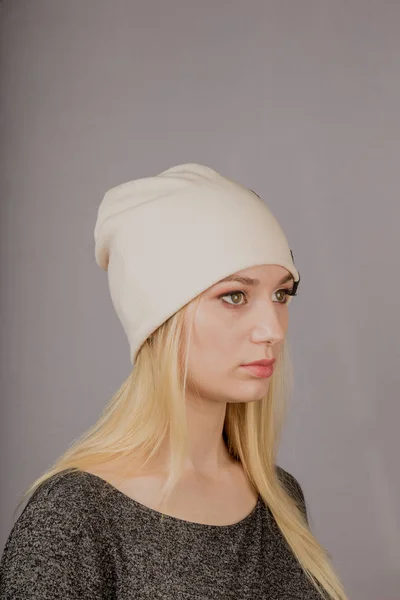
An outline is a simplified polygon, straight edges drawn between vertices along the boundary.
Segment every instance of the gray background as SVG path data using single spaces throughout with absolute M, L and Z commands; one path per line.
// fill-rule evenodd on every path
M 400 598 L 399 373 L 399 281 L 398 272 L 399 210 L 400 1 L 174 0 L 112 0 L 3 0 L 1 7 L 1 124 L 2 146 L 1 199 L 1 543 L 7 541 L 18 493 L 37 477 L 91 424 L 130 371 L 128 344 L 109 299 L 106 274 L 95 265 L 93 233 L 97 208 L 107 188 L 127 180 L 153 174 L 182 162 L 202 162 L 254 189 L 267 202 L 285 230 L 302 278 L 297 301 L 292 303 L 289 336 L 294 362 L 295 388 L 279 461 L 298 478 L 305 492 L 313 532 L 330 553 L 350 597 L 355 600 L 392 600 Z

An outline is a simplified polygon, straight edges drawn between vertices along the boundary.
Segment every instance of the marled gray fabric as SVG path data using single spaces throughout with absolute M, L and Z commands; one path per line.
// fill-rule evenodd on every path
M 167 516 L 160 522 L 160 513 L 137 502 L 97 476 L 82 472 L 62 472 L 47 480 L 32 496 L 12 528 L 2 555 L 0 570 L 0 600 L 101 599 L 135 600 L 160 599 L 183 600 L 262 600 L 316 600 L 321 598 L 305 576 L 260 495 L 255 509 L 240 522 L 224 526 L 198 524 Z M 303 503 L 305 509 L 302 491 L 296 479 L 278 466 L 279 474 Z

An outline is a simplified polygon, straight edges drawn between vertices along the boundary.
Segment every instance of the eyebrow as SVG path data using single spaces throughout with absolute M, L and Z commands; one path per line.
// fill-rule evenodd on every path
M 258 279 L 243 276 L 235 275 L 231 275 L 217 282 L 220 283 L 231 281 L 236 281 L 248 285 L 256 286 L 260 284 L 260 280 Z M 281 279 L 278 283 L 279 286 L 289 281 L 294 281 L 293 275 L 289 273 Z

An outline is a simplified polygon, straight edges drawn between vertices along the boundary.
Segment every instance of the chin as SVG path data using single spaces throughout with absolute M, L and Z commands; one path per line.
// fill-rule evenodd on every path
M 268 394 L 269 384 L 268 380 L 263 379 L 258 381 L 256 386 L 251 386 L 247 385 L 245 390 L 243 385 L 240 395 L 238 394 L 236 389 L 236 394 L 227 402 L 236 403 L 244 403 L 258 401 L 262 400 Z M 249 389 L 252 387 L 254 389 Z

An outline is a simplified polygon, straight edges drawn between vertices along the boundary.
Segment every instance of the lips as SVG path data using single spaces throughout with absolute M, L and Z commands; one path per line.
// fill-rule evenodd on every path
M 254 376 L 260 378 L 269 378 L 272 374 L 274 369 L 273 365 L 267 366 L 260 364 L 252 364 L 250 365 L 243 365 L 241 369 L 245 370 L 250 373 Z
M 260 366 L 265 367 L 272 366 L 276 361 L 276 359 L 274 358 L 272 359 L 264 359 L 257 361 L 256 361 L 249 363 L 244 364 L 243 366 Z

